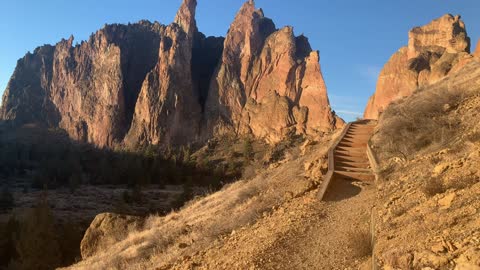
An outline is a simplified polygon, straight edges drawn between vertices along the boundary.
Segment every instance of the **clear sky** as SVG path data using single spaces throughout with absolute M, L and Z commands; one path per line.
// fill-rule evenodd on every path
M 361 115 L 369 96 L 374 92 L 377 77 L 381 68 L 393 53 L 408 42 L 408 32 L 412 27 L 422 25 L 447 13 L 462 15 L 474 48 L 480 36 L 480 0 L 361 0 L 337 0 L 333 1 L 319 0 L 257 0 L 256 5 L 264 10 L 266 16 L 272 18 L 278 27 L 292 25 L 297 35 L 303 33 L 309 38 L 313 48 L 320 51 L 321 58 L 320 62 L 333 108 L 340 115 L 349 121 Z M 54 44 L 62 38 L 68 38 L 72 33 L 78 42 L 87 38 L 106 23 L 127 23 L 146 19 L 166 24 L 171 23 L 182 0 L 86 0 L 78 1 L 56 0 L 0 0 L 0 95 L 4 90 L 18 60 L 27 52 L 42 44 Z M 200 30 L 207 35 L 225 35 L 231 22 L 244 0 L 198 0 L 197 21 Z

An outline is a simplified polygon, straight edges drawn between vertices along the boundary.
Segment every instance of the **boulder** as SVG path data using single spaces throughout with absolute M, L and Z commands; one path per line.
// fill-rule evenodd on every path
M 141 229 L 144 223 L 144 219 L 139 217 L 121 215 L 110 213 L 104 213 L 96 216 L 86 232 L 83 239 L 82 238 L 80 249 L 82 258 L 85 259 L 107 249 L 111 246 L 120 241 L 126 239 L 130 232 Z

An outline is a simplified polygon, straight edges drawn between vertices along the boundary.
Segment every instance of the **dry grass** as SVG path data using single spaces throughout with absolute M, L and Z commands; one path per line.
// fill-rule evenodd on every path
M 349 244 L 352 249 L 352 256 L 356 258 L 363 258 L 371 255 L 373 251 L 372 237 L 370 233 L 366 231 L 352 231 L 348 234 Z
M 131 232 L 126 239 L 111 247 L 107 252 L 98 254 L 76 265 L 72 269 L 107 269 L 113 266 L 120 269 L 152 269 L 162 266 L 167 266 L 182 257 L 191 255 L 210 246 L 223 236 L 231 233 L 246 225 L 255 223 L 267 213 L 292 197 L 284 194 L 300 194 L 311 187 L 311 181 L 302 176 L 304 159 L 309 157 L 300 157 L 271 170 L 263 170 L 253 178 L 241 180 L 226 186 L 218 192 L 194 199 L 177 212 L 173 212 L 164 217 L 158 216 L 152 216 L 147 219 L 143 231 Z M 315 151 L 315 156 L 320 156 L 327 151 L 326 147 L 320 146 Z
M 467 138 L 470 142 L 475 143 L 479 142 L 480 140 L 480 131 L 476 131 L 478 132 L 471 133 Z
M 444 193 L 446 190 L 443 182 L 441 178 L 437 177 L 432 177 L 423 183 L 422 187 L 422 191 L 426 196 L 431 197 L 432 197 L 438 194 Z
M 401 101 L 388 107 L 382 117 L 383 122 L 377 140 L 377 145 L 383 145 L 385 158 L 398 157 L 405 159 L 412 158 L 412 155 L 427 149 L 437 149 L 443 147 L 449 143 L 456 134 L 459 123 L 453 118 L 449 117 L 449 112 L 455 109 L 467 95 L 465 91 L 457 90 L 438 89 L 435 91 L 418 91 L 410 98 Z
M 468 176 L 465 176 L 454 179 L 449 181 L 446 185 L 448 188 L 460 190 L 468 188 L 480 182 L 480 178 L 476 176 L 472 175 Z

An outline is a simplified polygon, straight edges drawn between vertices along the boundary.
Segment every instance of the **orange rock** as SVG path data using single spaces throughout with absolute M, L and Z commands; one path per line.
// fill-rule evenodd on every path
M 475 51 L 473 55 L 477 57 L 480 57 L 480 40 L 479 40 L 476 47 Z
M 175 145 L 188 143 L 196 140 L 199 132 L 199 124 L 201 117 L 201 109 L 193 82 L 191 71 L 192 48 L 196 31 L 195 14 L 196 0 L 184 0 L 175 19 L 175 23 L 166 27 L 160 45 L 158 60 L 156 67 L 147 75 L 138 98 L 131 127 L 125 139 L 125 143 L 129 146 L 166 143 Z
M 413 28 L 409 33 L 409 40 L 408 47 L 401 48 L 398 52 L 393 55 L 382 70 L 379 77 L 375 94 L 370 99 L 365 110 L 364 117 L 368 119 L 378 119 L 379 116 L 391 102 L 410 95 L 419 87 L 423 87 L 434 83 L 442 79 L 449 74 L 458 71 L 470 61 L 470 39 L 467 35 L 465 25 L 459 16 L 453 16 L 449 14 L 433 21 L 425 26 Z
M 280 140 L 288 133 L 292 132 L 313 134 L 328 131 L 343 125 L 343 121 L 335 116 L 330 107 L 325 84 L 320 68 L 318 52 L 312 50 L 307 38 L 303 36 L 295 37 L 292 27 L 285 27 L 276 31 L 272 21 L 264 17 L 263 12 L 255 9 L 253 1 L 248 1 L 241 9 L 232 25 L 226 38 L 223 55 L 222 62 L 218 69 L 210 90 L 207 106 L 212 123 L 208 126 L 212 132 L 227 131 L 243 134 L 252 134 L 273 142 Z M 214 127 L 221 125 L 222 129 Z
M 172 24 L 166 26 L 145 21 L 127 25 L 107 25 L 96 33 L 86 42 L 73 46 L 73 38 L 59 42 L 56 46 L 44 46 L 20 60 L 15 72 L 5 92 L 0 114 L 0 120 L 8 120 L 18 125 L 34 122 L 65 130 L 72 139 L 104 147 L 113 147 L 124 144 L 131 148 L 151 144 L 169 144 L 178 145 L 205 141 L 216 134 L 231 132 L 252 135 L 276 142 L 292 132 L 313 134 L 330 130 L 343 125 L 343 121 L 331 111 L 320 67 L 318 52 L 312 50 L 306 37 L 295 37 L 292 27 L 286 27 L 277 31 L 273 22 L 264 16 L 263 11 L 255 8 L 254 2 L 250 0 L 243 5 L 232 24 L 226 38 L 206 37 L 198 31 L 195 19 L 196 0 L 184 0 Z
M 377 84 L 377 90 L 370 100 L 364 115 L 365 119 L 378 119 L 380 113 L 384 111 L 387 106 L 393 101 L 402 97 L 411 95 L 417 87 L 417 81 L 418 77 L 417 73 L 409 69 L 408 68 L 408 57 L 407 48 L 403 47 L 398 52 L 393 55 L 384 67 L 379 76 Z

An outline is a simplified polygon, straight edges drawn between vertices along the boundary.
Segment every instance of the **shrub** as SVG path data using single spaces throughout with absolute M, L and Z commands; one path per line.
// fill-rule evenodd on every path
M 79 186 L 81 182 L 81 177 L 80 175 L 75 173 L 76 174 L 72 174 L 69 179 L 69 189 L 72 194 L 74 193 Z
M 469 135 L 467 138 L 469 141 L 475 143 L 475 142 L 479 142 L 480 140 L 480 132 L 478 131 L 476 132 L 475 132 Z
M 277 162 L 283 159 L 285 155 L 286 146 L 284 144 L 280 143 L 278 143 L 271 147 L 267 152 L 264 159 L 264 163 L 266 164 L 270 164 L 276 162 Z
M 432 147 L 442 147 L 451 142 L 456 133 L 459 123 L 449 118 L 448 113 L 451 109 L 457 107 L 463 98 L 461 91 L 449 91 L 445 89 L 435 91 L 420 91 L 414 94 L 418 97 L 404 100 L 396 104 L 390 105 L 382 116 L 383 121 L 383 125 L 377 137 L 379 141 L 377 143 L 388 157 L 396 156 L 408 159 L 414 154 L 422 150 Z
M 431 197 L 436 196 L 434 195 L 440 194 L 445 192 L 445 188 L 442 180 L 438 177 L 433 177 L 424 182 L 422 186 L 422 191 L 426 196 Z
M 348 236 L 349 244 L 352 249 L 352 256 L 353 256 L 357 258 L 361 258 L 372 255 L 373 249 L 372 237 L 370 233 L 366 231 L 352 231 L 347 234 L 349 235 Z
M 78 244 L 82 241 L 83 235 L 83 230 L 73 223 L 68 221 L 63 224 L 60 227 L 61 241 L 59 241 L 60 249 L 62 252 L 62 265 L 69 265 L 81 259 L 80 250 L 80 244 Z
M 2 234 L 1 239 L 5 241 L 0 251 L 0 266 L 7 266 L 10 261 L 17 258 L 17 255 L 15 247 L 15 239 L 19 232 L 19 223 L 17 219 L 14 215 L 11 215 L 8 221 L 4 226 L 4 230 L 2 230 L 3 236 Z

